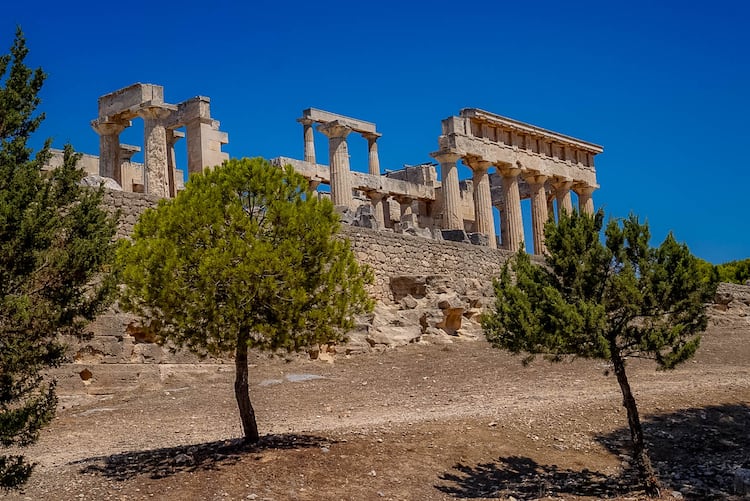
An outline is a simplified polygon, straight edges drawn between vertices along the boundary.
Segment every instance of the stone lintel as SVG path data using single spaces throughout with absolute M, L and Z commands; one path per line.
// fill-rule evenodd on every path
M 345 123 L 339 120 L 323 123 L 318 126 L 318 130 L 329 138 L 345 138 L 353 129 Z
M 120 157 L 122 161 L 127 161 L 129 162 L 133 155 L 141 151 L 141 147 L 140 146 L 124 144 L 120 143 Z
M 548 140 L 575 147 L 596 154 L 603 153 L 603 147 L 599 145 L 526 123 L 513 119 L 475 108 L 465 108 L 460 111 L 460 117 L 473 118 L 491 125 L 507 128 Z
M 435 200 L 435 191 L 433 187 L 396 179 L 388 178 L 354 171 L 350 172 L 352 189 L 368 192 L 377 192 L 387 196 L 403 195 L 422 200 L 429 201 Z M 278 157 L 271 160 L 272 164 L 278 166 L 291 165 L 294 170 L 310 180 L 318 180 L 324 184 L 330 184 L 330 171 L 327 165 L 315 164 L 301 160 L 285 157 Z
M 325 123 L 337 121 L 342 125 L 346 125 L 356 132 L 361 133 L 373 133 L 377 134 L 376 125 L 373 123 L 334 113 L 314 108 L 303 109 L 302 117 L 297 121 L 307 120 L 311 120 L 316 123 Z
M 164 102 L 163 86 L 151 84 L 137 83 L 120 89 L 102 96 L 98 100 L 98 112 L 100 117 L 113 116 L 146 102 L 152 102 L 158 104 Z
M 516 149 L 503 144 L 490 142 L 485 139 L 459 134 L 440 135 L 441 151 L 450 151 L 455 152 L 462 157 L 476 157 L 490 162 L 500 169 L 507 167 L 516 167 L 524 171 L 534 171 L 552 177 L 558 177 L 571 179 L 591 185 L 596 185 L 596 173 L 594 167 L 588 167 L 582 164 L 556 159 L 522 149 Z M 430 155 L 436 158 L 435 154 Z

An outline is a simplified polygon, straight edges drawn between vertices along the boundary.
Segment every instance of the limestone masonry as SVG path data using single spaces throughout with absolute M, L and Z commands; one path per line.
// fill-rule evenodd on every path
M 380 166 L 377 142 L 381 135 L 374 123 L 308 107 L 297 120 L 303 127 L 303 159 L 280 157 L 271 160 L 278 165 L 290 165 L 309 180 L 312 189 L 328 184 L 330 191 L 319 191 L 319 196 L 329 196 L 340 211 L 344 222 L 357 226 L 440 239 L 460 241 L 517 251 L 525 240 L 520 201 L 530 198 L 534 254 L 544 253 L 543 224 L 563 209 L 572 211 L 571 191 L 576 192 L 579 210 L 594 212 L 592 193 L 597 187 L 594 157 L 603 151 L 601 146 L 481 110 L 468 108 L 442 121 L 442 132 L 437 139 L 438 150 L 429 154 L 439 163 L 441 179 L 437 178 L 436 164 L 430 163 L 383 171 Z M 114 189 L 163 197 L 174 197 L 183 187 L 183 170 L 176 165 L 175 145 L 182 137 L 187 141 L 187 175 L 219 164 L 229 156 L 220 150 L 228 141 L 227 133 L 219 131 L 219 122 L 210 116 L 210 98 L 198 96 L 177 104 L 165 103 L 163 86 L 137 83 L 98 98 L 98 116 L 91 125 L 100 137 L 99 157 L 85 155 L 81 163 L 87 172 Z M 352 133 L 361 135 L 368 143 L 367 173 L 352 171 L 347 141 Z M 120 144 L 119 134 L 138 117 L 143 119 L 144 147 Z M 328 165 L 318 163 L 314 138 L 316 130 L 328 138 Z M 459 180 L 458 161 L 472 169 L 471 179 Z M 130 160 L 142 148 L 144 156 L 143 165 Z M 496 237 L 494 207 L 498 211 L 500 232 Z
M 374 123 L 309 107 L 297 120 L 302 125 L 303 159 L 280 157 L 271 160 L 275 165 L 290 165 L 307 179 L 314 190 L 325 184 L 330 189 L 317 191 L 319 197 L 330 197 L 342 217 L 343 231 L 360 261 L 373 267 L 376 278 L 369 291 L 378 302 L 374 314 L 361 319 L 346 348 L 347 353 L 428 339 L 449 343 L 454 336 L 474 337 L 480 334 L 478 315 L 492 300 L 491 281 L 507 258 L 525 242 L 521 202 L 530 198 L 534 254 L 544 254 L 543 224 L 573 206 L 571 191 L 575 193 L 580 211 L 594 212 L 592 193 L 598 187 L 593 158 L 603 150 L 598 145 L 471 107 L 443 120 L 436 151 L 428 154 L 438 162 L 387 170 L 381 169 L 378 152 L 379 131 Z M 189 175 L 222 163 L 229 156 L 221 150 L 229 138 L 210 113 L 210 98 L 198 96 L 177 104 L 166 103 L 162 86 L 137 83 L 98 98 L 98 116 L 90 123 L 100 138 L 99 156 L 84 155 L 79 163 L 89 175 L 83 182 L 108 187 L 104 203 L 121 214 L 118 237 L 128 236 L 141 213 L 164 197 L 173 197 L 184 188 L 183 171 Z M 135 318 L 113 310 L 93 323 L 94 341 L 75 344 L 77 362 L 160 362 L 184 360 L 185 354 L 171 354 L 151 344 Z M 351 170 L 348 142 L 353 132 L 368 142 L 367 173 Z M 137 118 L 143 119 L 143 146 L 120 144 L 120 134 Z M 319 163 L 314 141 L 316 130 L 328 138 L 328 165 Z M 175 145 L 184 137 L 187 149 L 187 166 L 176 165 Z M 459 180 L 458 162 L 472 170 L 471 179 Z M 143 150 L 144 163 L 132 162 L 133 155 Z M 61 151 L 54 154 L 50 167 L 61 163 Z M 325 346 L 315 355 L 327 357 Z M 499 236 L 493 208 L 497 208 Z

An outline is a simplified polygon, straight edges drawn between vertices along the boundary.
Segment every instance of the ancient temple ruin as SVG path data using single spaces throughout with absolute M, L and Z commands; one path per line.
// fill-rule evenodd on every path
M 544 253 L 543 224 L 562 209 L 572 211 L 571 189 L 577 194 L 579 210 L 594 213 L 592 194 L 597 187 L 593 157 L 603 151 L 600 146 L 481 110 L 468 108 L 442 121 L 442 133 L 438 139 L 438 151 L 430 153 L 440 164 L 441 180 L 437 179 L 434 164 L 424 164 L 381 174 L 377 145 L 378 134 L 375 124 L 309 107 L 298 120 L 303 126 L 304 160 L 280 157 L 273 160 L 279 165 L 290 164 L 316 187 L 321 183 L 330 184 L 332 202 L 339 207 L 356 209 L 364 203 L 354 195 L 359 191 L 366 196 L 365 204 L 373 207 L 374 227 L 419 230 L 439 230 L 442 238 L 481 242 L 493 248 L 498 247 L 492 207 L 497 207 L 500 217 L 500 247 L 516 252 L 524 241 L 521 200 L 530 197 L 534 254 Z M 368 140 L 368 174 L 351 171 L 346 137 L 353 132 L 360 134 Z M 313 133 L 316 124 L 319 131 L 329 138 L 329 166 L 317 164 Z M 457 164 L 460 160 L 473 171 L 472 180 L 459 181 Z M 470 239 L 466 232 L 483 237 Z M 392 206 L 398 205 L 395 221 Z
M 98 101 L 98 118 L 92 121 L 92 127 L 100 135 L 99 176 L 115 180 L 125 191 L 143 192 L 162 197 L 174 197 L 182 183 L 182 173 L 178 171 L 175 160 L 175 143 L 184 136 L 187 142 L 188 158 L 187 162 L 188 174 L 200 172 L 203 168 L 221 164 L 229 156 L 221 151 L 221 146 L 228 143 L 227 133 L 219 131 L 219 122 L 210 117 L 210 98 L 197 96 L 175 105 L 164 102 L 163 86 L 138 83 L 100 97 Z M 144 123 L 144 161 L 141 169 L 134 168 L 128 160 L 139 148 L 120 144 L 119 136 L 124 129 L 132 125 L 132 118 L 141 117 Z M 184 128 L 185 133 L 177 129 Z
M 592 193 L 597 187 L 594 157 L 603 151 L 601 146 L 482 110 L 469 108 L 443 120 L 437 151 L 428 154 L 438 162 L 381 171 L 377 140 L 382 136 L 375 123 L 309 107 L 297 120 L 303 126 L 303 159 L 280 157 L 271 160 L 277 165 L 290 165 L 307 179 L 314 190 L 321 185 L 331 186 L 328 195 L 347 221 L 355 225 L 440 239 L 463 241 L 515 251 L 525 242 L 521 199 L 530 199 L 534 254 L 544 253 L 543 224 L 562 210 L 573 211 L 571 191 L 577 194 L 579 211 L 594 212 Z M 227 133 L 219 131 L 219 122 L 210 116 L 210 98 L 198 96 L 176 104 L 165 103 L 163 86 L 137 83 L 98 98 L 98 116 L 91 124 L 100 137 L 100 158 L 85 156 L 82 164 L 89 172 L 114 181 L 124 190 L 172 198 L 182 187 L 183 174 L 175 162 L 175 143 L 185 136 L 187 144 L 187 175 L 221 163 L 229 156 L 220 150 L 228 141 Z M 132 162 L 132 157 L 141 147 L 120 144 L 119 135 L 138 116 L 144 122 L 143 165 Z M 347 140 L 352 133 L 361 135 L 368 143 L 367 173 L 351 169 Z M 328 138 L 328 165 L 318 163 L 314 137 L 316 130 Z M 459 160 L 472 171 L 471 179 L 459 179 Z M 497 209 L 499 220 L 497 227 L 493 208 Z

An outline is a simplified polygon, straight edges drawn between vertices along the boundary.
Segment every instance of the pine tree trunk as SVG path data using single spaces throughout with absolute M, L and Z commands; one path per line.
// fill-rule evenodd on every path
M 623 405 L 627 411 L 627 415 L 633 446 L 633 455 L 635 463 L 641 477 L 646 493 L 650 496 L 659 496 L 659 482 L 651 464 L 645 445 L 643 433 L 639 417 L 637 406 L 629 385 L 625 370 L 625 365 L 624 361 L 621 357 L 618 349 L 611 342 L 611 360 L 613 364 L 615 374 L 623 396 Z
M 254 411 L 249 396 L 248 373 L 248 335 L 245 331 L 238 335 L 235 359 L 236 373 L 235 386 L 234 384 L 235 395 L 238 405 L 246 443 L 256 443 L 260 440 Z

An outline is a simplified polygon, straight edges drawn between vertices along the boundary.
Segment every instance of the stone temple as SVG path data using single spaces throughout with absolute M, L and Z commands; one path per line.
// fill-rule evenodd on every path
M 318 196 L 330 196 L 345 221 L 354 225 L 445 240 L 463 241 L 516 252 L 525 240 L 520 200 L 531 199 L 533 254 L 544 254 L 543 224 L 562 210 L 573 210 L 571 191 L 576 192 L 579 211 L 594 212 L 592 194 L 597 187 L 594 157 L 603 151 L 601 146 L 482 110 L 467 108 L 443 120 L 436 151 L 428 154 L 437 162 L 383 171 L 380 166 L 377 141 L 381 136 L 374 123 L 308 107 L 297 120 L 303 127 L 303 159 L 280 157 L 271 160 L 278 165 L 290 165 L 308 179 L 312 189 L 328 184 L 330 192 L 320 191 Z M 183 169 L 178 169 L 175 159 L 175 144 L 183 137 L 187 144 L 187 175 L 219 164 L 229 156 L 221 150 L 228 141 L 228 134 L 219 130 L 219 122 L 210 116 L 210 98 L 198 96 L 177 104 L 164 102 L 164 88 L 158 85 L 137 83 L 98 98 L 98 117 L 91 123 L 100 138 L 99 157 L 84 155 L 81 164 L 87 172 L 111 188 L 158 197 L 174 197 L 183 187 Z M 368 143 L 368 173 L 351 170 L 347 142 L 352 133 L 360 134 Z M 119 135 L 138 116 L 144 123 L 143 164 L 132 162 L 131 157 L 142 148 L 120 143 Z M 314 138 L 316 130 L 328 138 L 328 164 L 318 163 Z M 472 171 L 471 179 L 459 180 L 459 160 Z M 497 236 L 493 207 L 498 210 L 500 231 Z

